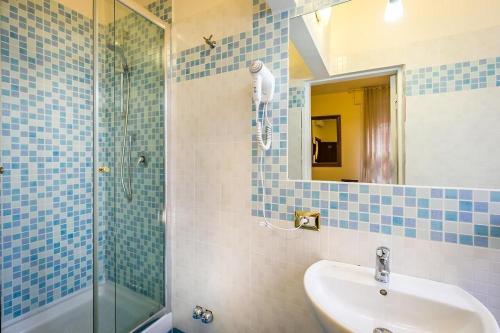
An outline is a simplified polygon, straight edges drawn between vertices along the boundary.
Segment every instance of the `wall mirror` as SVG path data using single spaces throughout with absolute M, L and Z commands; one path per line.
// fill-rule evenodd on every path
M 481 187 L 500 188 L 500 132 L 497 125 L 500 121 L 500 42 L 497 37 L 500 32 L 500 2 L 487 0 L 477 2 L 444 0 L 438 2 L 427 0 L 412 1 L 352 0 L 290 18 L 289 59 L 288 162 L 289 179 L 433 186 Z M 489 7 L 488 14 L 484 16 L 484 7 Z

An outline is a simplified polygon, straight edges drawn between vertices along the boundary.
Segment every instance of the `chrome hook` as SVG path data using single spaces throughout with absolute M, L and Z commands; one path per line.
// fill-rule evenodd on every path
M 140 166 L 147 167 L 147 159 L 144 153 L 140 153 L 137 160 L 137 166 Z
M 206 44 L 210 46 L 211 49 L 214 49 L 216 46 L 216 41 L 214 40 L 212 40 L 213 34 L 212 34 L 207 38 L 208 37 L 203 37 L 204 40 Z

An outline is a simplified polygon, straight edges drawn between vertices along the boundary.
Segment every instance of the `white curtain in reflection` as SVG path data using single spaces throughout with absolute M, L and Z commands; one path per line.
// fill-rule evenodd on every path
M 392 183 L 393 175 L 393 162 L 391 156 L 391 136 L 390 129 L 391 125 L 390 114 L 390 93 L 389 86 L 372 87 L 364 88 L 363 121 L 364 136 L 362 148 L 361 171 L 361 181 L 369 183 Z

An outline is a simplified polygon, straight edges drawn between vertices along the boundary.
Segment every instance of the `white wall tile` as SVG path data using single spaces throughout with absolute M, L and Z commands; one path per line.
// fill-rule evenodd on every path
M 480 249 L 419 239 L 412 239 L 322 226 L 321 232 L 301 231 L 292 233 L 275 231 L 259 226 L 261 219 L 251 216 L 251 130 L 250 79 L 246 69 L 175 84 L 172 124 L 174 150 L 171 158 L 178 161 L 173 167 L 174 181 L 174 265 L 173 298 L 174 326 L 188 332 L 321 332 L 321 328 L 313 313 L 303 289 L 303 274 L 309 265 L 321 258 L 370 267 L 374 266 L 374 253 L 377 246 L 384 245 L 392 249 L 392 267 L 394 272 L 460 285 L 478 297 L 500 318 L 500 296 L 492 289 L 497 288 L 500 274 L 500 250 Z M 210 30 L 227 35 L 249 30 L 251 24 L 251 9 L 247 4 L 226 1 L 223 6 L 236 6 L 226 11 L 244 14 L 243 27 L 229 26 L 213 22 L 225 16 L 224 12 L 201 18 L 201 23 L 188 19 L 178 27 L 178 46 L 196 45 L 200 33 L 207 34 Z M 214 310 L 216 320 L 210 325 L 203 325 L 191 319 L 191 309 L 198 304 Z M 392 186 L 370 187 L 370 194 L 375 189 L 383 195 L 392 195 Z M 431 208 L 443 209 L 444 201 L 439 199 L 431 199 Z M 381 214 L 392 215 L 391 206 L 381 206 Z M 417 196 L 429 196 L 429 189 L 418 189 Z M 290 228 L 292 224 L 272 220 L 277 225 Z M 192 1 L 185 1 L 179 11 L 192 6 Z M 340 211 L 330 210 L 332 218 L 336 219 Z M 181 156 L 187 146 L 195 146 L 186 150 L 189 156 Z M 394 205 L 405 205 L 395 199 Z M 403 228 L 395 229 L 394 233 L 402 232 Z

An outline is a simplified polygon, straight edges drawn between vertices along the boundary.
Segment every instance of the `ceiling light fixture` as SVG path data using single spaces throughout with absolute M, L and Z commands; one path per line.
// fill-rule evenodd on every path
M 388 0 L 388 2 L 385 11 L 384 17 L 385 21 L 390 22 L 394 22 L 400 19 L 403 15 L 403 7 L 402 0 Z

